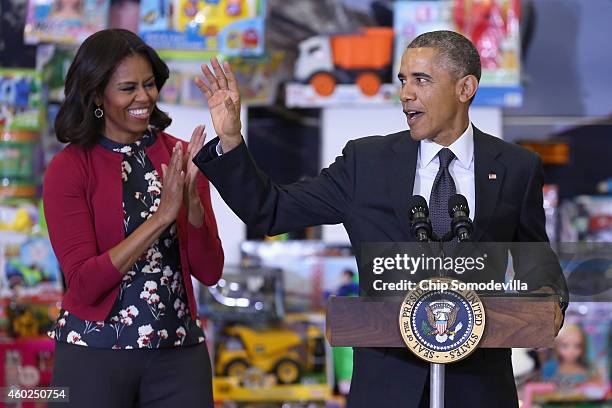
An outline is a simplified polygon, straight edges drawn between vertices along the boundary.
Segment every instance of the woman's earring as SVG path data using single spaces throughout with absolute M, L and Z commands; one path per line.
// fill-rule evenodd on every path
M 98 106 L 94 111 L 94 116 L 99 119 L 103 117 L 104 113 L 104 112 L 101 107 Z

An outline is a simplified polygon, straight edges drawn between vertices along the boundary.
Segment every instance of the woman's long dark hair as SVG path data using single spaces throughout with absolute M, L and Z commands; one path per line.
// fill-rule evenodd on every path
M 86 39 L 80 47 L 67 73 L 65 87 L 65 99 L 60 108 L 55 121 L 55 130 L 58 141 L 65 143 L 71 143 L 86 147 L 92 147 L 97 142 L 99 135 L 104 129 L 104 118 L 98 119 L 94 115 L 96 97 L 101 97 L 107 84 L 115 69 L 124 58 L 137 54 L 145 57 L 151 63 L 157 89 L 161 90 L 169 75 L 168 67 L 151 47 L 146 44 L 136 35 L 128 30 L 120 29 L 108 29 L 97 32 Z M 171 124 L 171 119 L 155 105 L 150 118 L 150 125 L 163 130 Z

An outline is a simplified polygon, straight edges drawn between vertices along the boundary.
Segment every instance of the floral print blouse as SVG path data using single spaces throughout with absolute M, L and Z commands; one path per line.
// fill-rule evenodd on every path
M 109 316 L 103 321 L 89 321 L 83 320 L 65 310 L 61 311 L 49 335 L 57 341 L 100 348 L 124 349 L 143 348 L 163 348 L 198 344 L 204 341 L 204 335 L 198 320 L 192 319 L 182 276 L 176 225 L 171 224 L 124 276 L 116 299 Z M 145 147 L 155 142 L 155 132 L 147 132 L 141 139 L 131 144 L 121 144 L 101 136 L 100 144 L 105 148 L 123 155 L 122 167 L 124 223 L 125 237 L 130 234 L 157 211 L 160 202 L 162 183 L 158 173 L 146 155 Z

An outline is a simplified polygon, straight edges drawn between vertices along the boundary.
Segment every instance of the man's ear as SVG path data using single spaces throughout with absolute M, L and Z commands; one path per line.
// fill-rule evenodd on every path
M 461 78 L 457 81 L 456 90 L 458 97 L 461 102 L 466 103 L 470 101 L 476 93 L 478 86 L 478 82 L 477 78 L 473 75 L 468 75 Z

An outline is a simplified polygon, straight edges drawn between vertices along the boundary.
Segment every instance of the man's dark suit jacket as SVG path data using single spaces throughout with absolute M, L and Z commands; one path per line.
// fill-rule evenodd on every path
M 288 185 L 277 185 L 257 168 L 244 143 L 218 158 L 215 150 L 218 139 L 211 140 L 193 160 L 218 190 L 224 200 L 245 223 L 269 235 L 273 235 L 314 225 L 343 223 L 358 258 L 364 242 L 412 242 L 409 221 L 409 200 L 412 196 L 419 143 L 411 139 L 409 130 L 385 136 L 376 136 L 350 141 L 336 161 L 315 178 Z M 522 148 L 482 132 L 474 127 L 474 157 L 476 217 L 474 221 L 473 241 L 500 242 L 547 242 L 543 205 L 541 164 L 538 156 Z M 348 408 L 396 407 L 400 408 L 418 407 L 424 388 L 428 386 L 428 364 L 413 356 L 408 350 L 396 348 L 355 348 L 354 367 Z M 514 407 L 518 405 L 509 349 L 480 349 L 465 360 L 446 366 L 445 398 L 447 407 Z M 524 267 L 521 279 L 537 286 L 542 284 L 529 275 L 530 267 Z M 565 293 L 565 284 L 562 278 L 552 285 L 559 293 Z M 561 273 L 557 262 L 552 273 Z M 488 174 L 496 174 L 492 180 Z

